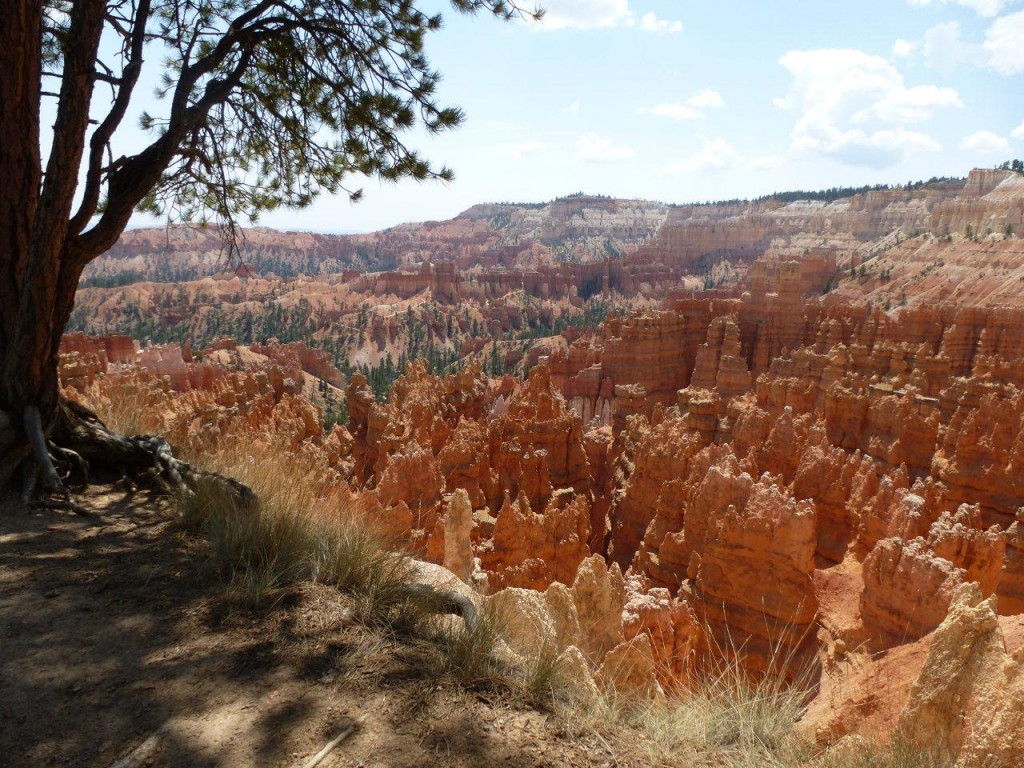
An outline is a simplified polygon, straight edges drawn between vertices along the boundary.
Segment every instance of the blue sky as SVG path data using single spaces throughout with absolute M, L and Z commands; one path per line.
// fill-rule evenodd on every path
M 444 77 L 438 92 L 443 101 L 463 107 L 468 119 L 462 128 L 437 138 L 410 137 L 432 160 L 449 165 L 457 174 L 452 185 L 364 181 L 365 199 L 355 206 L 343 198 L 323 198 L 304 211 L 278 211 L 259 222 L 273 227 L 333 231 L 369 231 L 408 221 L 449 218 L 478 201 L 543 201 L 575 191 L 680 202 L 755 196 L 779 190 L 915 180 L 938 175 L 963 175 L 970 168 L 1024 156 L 1024 0 L 861 0 L 854 2 L 635 0 L 546 0 L 547 21 L 502 23 L 486 16 L 462 17 L 442 0 L 425 0 L 424 7 L 445 11 L 446 27 L 427 40 L 427 52 Z

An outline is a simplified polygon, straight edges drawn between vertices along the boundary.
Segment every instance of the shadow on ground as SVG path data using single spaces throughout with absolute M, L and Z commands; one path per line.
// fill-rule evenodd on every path
M 14 495 L 0 499 L 0 764 L 7 768 L 57 766 L 107 768 L 161 728 L 160 747 L 149 765 L 178 767 L 301 766 L 346 723 L 361 715 L 367 720 L 324 766 L 524 766 L 600 764 L 585 744 L 565 741 L 545 715 L 466 692 L 447 682 L 428 679 L 418 652 L 348 621 L 344 600 L 330 588 L 304 584 L 278 597 L 271 609 L 256 612 L 232 607 L 203 543 L 178 531 L 168 501 L 107 486 L 92 488 L 79 498 L 91 516 L 22 508 Z

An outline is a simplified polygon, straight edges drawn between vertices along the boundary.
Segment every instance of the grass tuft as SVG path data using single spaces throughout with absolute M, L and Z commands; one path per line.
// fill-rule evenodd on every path
M 795 759 L 804 752 L 793 736 L 793 728 L 805 708 L 806 692 L 798 687 L 784 685 L 771 678 L 753 682 L 738 664 L 732 662 L 714 676 L 698 682 L 688 690 L 640 705 L 633 699 L 622 699 L 612 694 L 605 694 L 584 714 L 585 721 L 603 733 L 605 739 L 612 743 L 621 742 L 640 752 L 651 765 L 721 766 L 727 768 L 754 766 L 773 768 L 798 764 Z
M 956 761 L 937 750 L 915 746 L 897 734 L 889 744 L 881 745 L 861 740 L 852 740 L 847 744 L 838 745 L 808 763 L 809 768 L 953 768 Z
M 507 657 L 501 654 L 505 622 L 500 610 L 492 603 L 487 603 L 480 609 L 475 623 L 469 626 L 460 619 L 444 616 L 438 617 L 426 633 L 426 638 L 436 651 L 432 656 L 430 672 L 435 677 L 451 677 L 463 686 L 472 689 L 494 687 L 508 690 L 512 688 L 514 670 Z
M 213 484 L 201 484 L 194 496 L 179 500 L 180 520 L 185 529 L 208 538 L 215 561 L 224 567 L 233 591 L 246 604 L 259 605 L 276 589 L 293 582 L 308 581 L 334 586 L 351 597 L 356 618 L 371 625 L 410 620 L 399 615 L 413 608 L 410 590 L 414 574 L 411 566 L 402 553 L 402 544 L 351 507 L 346 497 L 326 494 L 322 484 L 300 458 L 264 453 L 249 455 L 242 450 L 223 450 L 205 457 L 204 468 L 235 478 L 252 488 L 259 500 L 253 509 L 240 509 Z
M 544 707 L 557 703 L 568 703 L 573 701 L 572 688 L 572 681 L 568 680 L 566 671 L 563 667 L 556 645 L 552 642 L 546 640 L 532 658 L 527 659 L 521 671 L 520 690 L 527 701 L 534 706 Z

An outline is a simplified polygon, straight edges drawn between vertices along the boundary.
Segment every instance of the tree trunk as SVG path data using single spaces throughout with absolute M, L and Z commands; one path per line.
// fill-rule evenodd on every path
M 71 312 L 78 280 L 89 255 L 68 247 L 68 227 L 88 125 L 96 53 L 102 31 L 105 3 L 101 0 L 78 0 L 69 11 L 69 37 L 75 41 L 64 53 L 53 135 L 44 178 L 40 147 L 43 5 L 39 0 L 9 0 L 0 16 L 0 159 L 0 305 L 0 484 L 6 483 L 30 451 L 26 430 L 38 432 L 36 414 L 44 434 L 49 434 L 57 420 L 59 399 L 58 360 L 60 338 Z M 31 408 L 31 426 L 25 424 Z
M 0 15 L 0 124 L 0 169 L 4 177 L 0 189 L 0 347 L 0 483 L 5 482 L 29 451 L 21 428 L 25 405 L 38 394 L 40 401 L 56 402 L 56 369 L 48 382 L 39 363 L 25 358 L 26 343 L 21 316 L 23 278 L 32 259 L 33 232 L 41 179 L 39 128 L 42 4 L 33 0 L 12 0 Z
M 96 211 L 86 204 L 72 229 L 71 217 L 89 126 L 99 47 L 107 12 L 107 0 L 74 0 L 62 21 L 59 73 L 56 106 L 44 175 L 40 145 L 40 112 L 43 70 L 43 3 L 38 0 L 6 0 L 0 15 L 0 486 L 6 485 L 21 465 L 26 468 L 26 500 L 39 473 L 50 490 L 66 492 L 50 454 L 85 465 L 84 459 L 151 474 L 163 485 L 188 494 L 202 481 L 223 484 L 244 504 L 252 494 L 221 478 L 213 479 L 174 459 L 167 444 L 158 438 L 124 438 L 110 433 L 91 413 L 61 401 L 58 378 L 59 343 L 73 307 L 78 282 L 85 264 L 115 243 L 139 201 L 156 184 L 182 138 L 212 107 L 209 85 L 204 105 L 189 105 L 186 89 L 175 97 L 180 103 L 176 130 L 166 133 L 144 151 L 128 159 L 109 178 L 107 204 L 98 224 L 86 233 L 81 232 Z M 150 3 L 138 4 L 132 66 L 140 63 Z M 102 126 L 116 128 L 128 103 L 122 99 Z M 122 80 L 119 98 L 129 99 L 137 71 Z M 212 60 L 192 74 L 196 79 L 214 67 Z M 104 170 L 97 165 L 89 170 L 97 175 Z

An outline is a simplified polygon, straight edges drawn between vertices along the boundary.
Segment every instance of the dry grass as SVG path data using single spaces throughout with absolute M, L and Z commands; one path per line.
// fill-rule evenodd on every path
M 93 409 L 109 429 L 119 434 L 126 435 L 153 434 L 157 426 L 150 394 L 136 387 L 126 386 L 111 386 L 104 391 L 106 396 L 103 400 L 86 398 L 86 404 Z
M 897 736 L 890 744 L 884 746 L 861 741 L 857 741 L 827 751 L 808 763 L 808 768 L 954 768 L 955 760 L 934 750 L 918 747 Z
M 796 726 L 815 692 L 816 668 L 797 664 L 794 654 L 777 649 L 768 663 L 769 674 L 754 678 L 745 667 L 743 648 L 718 649 L 694 673 L 688 688 L 649 703 L 607 692 L 586 707 L 563 700 L 558 709 L 563 717 L 578 729 L 600 736 L 612 752 L 635 756 L 642 765 L 687 768 L 918 768 L 953 768 L 954 761 L 898 738 L 887 745 L 852 739 L 828 750 L 806 743 L 796 734 Z
M 806 691 L 800 687 L 787 685 L 778 677 L 754 681 L 735 663 L 730 663 L 684 692 L 639 705 L 633 698 L 623 699 L 612 694 L 605 694 L 587 710 L 568 713 L 570 718 L 585 728 L 595 729 L 614 747 L 642 755 L 645 763 L 655 766 L 720 766 L 724 768 L 745 768 L 752 765 L 773 768 L 796 765 L 805 752 L 793 737 L 793 728 L 805 708 Z
M 410 590 L 414 574 L 407 558 L 401 553 L 401 544 L 336 495 L 330 496 L 302 458 L 279 454 L 250 455 L 239 445 L 204 457 L 204 469 L 230 476 L 251 487 L 259 500 L 254 509 L 239 509 L 213 487 L 201 487 L 196 494 L 179 502 L 183 526 L 208 538 L 215 560 L 223 565 L 236 595 L 244 602 L 258 605 L 282 585 L 301 580 L 334 586 L 351 597 L 355 616 L 366 624 L 410 623 L 405 613 L 420 607 Z
M 519 689 L 523 697 L 534 706 L 545 707 L 554 704 L 561 706 L 572 703 L 574 699 L 572 681 L 568 679 L 568 671 L 564 669 L 557 648 L 553 643 L 544 642 L 538 652 L 521 667 L 521 675 Z
M 483 604 L 475 624 L 466 628 L 460 620 L 445 616 L 432 622 L 423 635 L 433 651 L 427 674 L 432 677 L 453 679 L 467 689 L 485 689 L 501 692 L 510 702 L 548 710 L 572 706 L 574 689 L 562 666 L 558 650 L 554 642 L 542 642 L 534 653 L 524 656 L 512 652 L 508 643 L 508 623 L 498 603 L 492 601 Z
M 782 691 L 773 684 L 739 684 L 740 674 L 729 680 L 719 680 L 675 697 L 667 697 L 642 707 L 605 695 L 585 709 L 559 707 L 560 714 L 579 732 L 598 735 L 612 753 L 631 757 L 639 764 L 662 768 L 953 768 L 956 761 L 898 738 L 885 745 L 853 739 L 824 751 L 799 740 L 793 732 L 803 710 L 804 696 L 796 691 Z
M 500 611 L 496 609 L 493 603 L 488 603 L 480 611 L 474 624 L 468 627 L 460 619 L 440 618 L 425 634 L 425 638 L 437 652 L 432 655 L 432 662 L 428 671 L 432 677 L 452 677 L 466 688 L 513 688 L 516 670 L 500 652 L 505 623 Z

